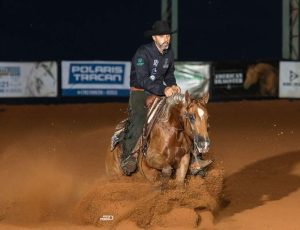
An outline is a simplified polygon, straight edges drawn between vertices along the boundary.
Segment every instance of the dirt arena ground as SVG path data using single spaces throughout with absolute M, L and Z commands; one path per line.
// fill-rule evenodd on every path
M 117 229 L 140 229 L 141 223 L 147 218 L 146 214 L 150 212 L 154 215 L 147 203 L 154 201 L 150 196 L 158 192 L 146 183 L 138 183 L 130 187 L 125 179 L 120 185 L 104 182 L 104 157 L 115 126 L 126 114 L 126 103 L 100 103 L 97 104 L 47 105 L 0 105 L 0 125 L 1 129 L 0 148 L 0 229 L 14 230 L 25 229 L 59 229 L 106 229 L 112 225 L 98 225 L 89 220 L 103 217 L 102 213 L 97 209 L 97 205 L 111 199 L 120 200 L 119 204 L 105 203 L 105 207 L 113 205 L 120 214 L 133 207 L 133 202 L 137 200 L 142 201 L 139 214 L 132 219 L 125 219 L 113 226 Z M 191 210 L 185 207 L 175 207 L 170 210 L 165 210 L 166 216 L 151 225 L 149 229 L 193 229 L 196 220 L 202 222 L 202 229 L 279 229 L 299 229 L 300 223 L 300 101 L 276 100 L 244 101 L 217 103 L 209 103 L 211 148 L 211 152 L 224 169 L 225 177 L 224 199 L 219 210 L 214 213 L 213 224 L 211 222 L 212 217 L 208 214 L 199 220 Z M 161 204 L 165 201 L 156 197 L 155 201 Z M 114 189 L 114 193 L 102 193 L 110 189 Z M 127 194 L 128 200 L 120 199 Z M 181 198 L 179 192 L 175 199 Z

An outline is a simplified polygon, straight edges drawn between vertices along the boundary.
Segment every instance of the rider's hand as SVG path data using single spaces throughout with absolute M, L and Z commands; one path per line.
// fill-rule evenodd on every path
M 176 85 L 173 85 L 172 88 L 174 93 L 180 93 L 181 91 L 180 87 Z
M 172 96 L 173 92 L 173 91 L 172 87 L 166 87 L 164 91 L 165 96 L 167 97 Z

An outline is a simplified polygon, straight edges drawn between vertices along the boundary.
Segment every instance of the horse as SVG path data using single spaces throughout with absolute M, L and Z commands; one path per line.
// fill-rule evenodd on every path
M 139 153 L 137 171 L 136 173 L 141 175 L 151 182 L 157 181 L 161 176 L 170 178 L 173 174 L 173 171 L 176 171 L 175 182 L 181 185 L 183 184 L 189 169 L 191 151 L 194 154 L 201 154 L 208 152 L 210 143 L 208 131 L 208 112 L 206 107 L 209 97 L 208 93 L 197 99 L 192 99 L 187 90 L 184 94 L 176 94 L 170 97 L 166 98 L 166 102 L 161 114 L 155 122 L 148 138 L 147 149 L 146 154 Z M 120 165 L 120 144 L 107 154 L 105 163 L 106 167 L 106 172 L 108 176 L 119 176 L 123 175 Z
M 260 96 L 275 96 L 277 95 L 278 83 L 278 75 L 276 70 L 272 65 L 265 63 L 257 63 L 259 64 L 249 66 L 246 72 L 246 76 L 244 82 L 244 89 L 248 89 L 253 85 L 258 84 Z

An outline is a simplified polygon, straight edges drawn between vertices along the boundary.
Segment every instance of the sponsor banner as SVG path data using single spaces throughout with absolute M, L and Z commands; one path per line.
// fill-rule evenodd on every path
M 129 62 L 105 61 L 62 61 L 62 96 L 129 96 L 129 80 L 131 63 Z
M 215 74 L 214 81 L 214 85 L 217 86 L 224 86 L 224 85 L 228 88 L 229 88 L 242 85 L 243 83 L 243 72 L 236 70 L 238 71 L 236 71 L 232 70 L 234 71 L 219 72 Z
M 233 96 L 239 97 L 243 97 L 244 93 L 243 92 L 244 70 L 242 69 L 225 69 L 221 70 L 215 70 L 215 72 L 212 78 L 211 88 L 212 94 L 212 99 L 214 100 L 225 99 L 229 99 L 235 97 Z
M 181 87 L 182 93 L 183 93 L 188 90 L 191 95 L 191 96 L 196 98 L 202 96 L 204 93 L 209 92 L 210 70 L 210 65 L 209 63 L 197 62 L 176 62 L 175 65 L 175 76 L 177 84 Z
M 300 98 L 300 62 L 290 61 L 281 61 L 280 64 L 279 93 L 279 97 L 282 98 Z
M 274 98 L 278 97 L 278 69 L 277 64 L 262 63 L 251 64 L 253 63 L 232 63 L 226 66 L 225 63 L 220 69 L 220 64 L 214 66 L 214 73 L 212 77 L 211 85 L 211 89 L 212 95 L 213 100 L 234 99 L 261 98 Z
M 57 97 L 57 63 L 55 62 L 0 62 L 0 97 L 3 98 L 18 97 L 22 98 L 27 97 Z

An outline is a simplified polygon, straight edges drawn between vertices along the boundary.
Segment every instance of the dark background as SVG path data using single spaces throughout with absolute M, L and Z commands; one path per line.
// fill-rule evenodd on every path
M 96 1 L 88 0 L 84 1 L 0 0 L 0 61 L 26 61 L 61 60 L 130 60 L 138 46 L 149 41 L 143 37 L 144 31 L 150 29 L 154 21 L 160 18 L 161 12 L 161 0 L 127 0 Z M 233 0 L 179 0 L 179 60 L 209 61 L 230 60 L 281 59 L 281 26 L 282 16 L 281 0 L 253 0 L 249 1 Z

